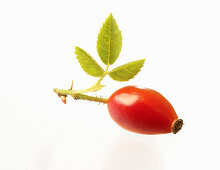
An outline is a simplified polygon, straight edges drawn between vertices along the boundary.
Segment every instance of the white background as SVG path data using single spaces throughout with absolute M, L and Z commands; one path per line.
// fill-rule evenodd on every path
M 220 33 L 220 8 L 219 1 L 207 0 L 197 0 L 137 1 L 98 0 L 86 1 L 80 0 L 76 1 L 22 0 L 17 1 L 3 0 L 0 4 L 0 170 L 161 170 L 220 169 L 219 162 L 220 143 L 219 136 L 219 118 L 220 112 L 219 105 L 220 85 L 219 81 Z M 102 24 L 111 11 L 115 17 L 123 36 L 123 46 L 119 59 L 110 69 L 130 61 L 145 58 L 146 62 L 140 73 L 131 81 L 122 83 L 113 81 L 107 76 L 102 83 L 109 85 L 96 94 L 108 97 L 118 88 L 128 85 L 135 85 L 152 88 L 160 92 L 171 102 L 179 116 L 184 120 L 185 124 L 181 132 L 176 135 L 171 134 L 150 136 L 131 133 L 120 128 L 109 116 L 106 105 L 68 99 L 67 104 L 63 104 L 53 91 L 54 87 L 68 89 L 72 79 L 74 83 L 74 89 L 82 89 L 90 86 L 98 80 L 85 74 L 80 67 L 75 57 L 74 46 L 79 46 L 87 51 L 104 67 L 96 52 L 96 45 L 97 35 Z

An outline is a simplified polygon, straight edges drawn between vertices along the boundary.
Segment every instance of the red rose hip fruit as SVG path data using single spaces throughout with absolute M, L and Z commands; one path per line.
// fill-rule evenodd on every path
M 178 119 L 178 117 L 174 109 L 167 99 L 161 95 L 161 94 L 154 90 L 146 88 L 147 89 L 142 89 L 132 86 L 127 86 L 118 90 L 110 96 L 107 103 L 108 109 L 111 116 L 114 121 L 123 128 L 130 131 L 143 134 L 163 134 L 173 132 L 175 135 L 182 127 L 183 123 L 182 119 Z

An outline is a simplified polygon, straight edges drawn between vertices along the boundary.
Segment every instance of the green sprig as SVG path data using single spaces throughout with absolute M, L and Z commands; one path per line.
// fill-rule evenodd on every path
M 126 64 L 120 66 L 110 71 L 108 71 L 110 65 L 113 65 L 118 58 L 121 51 L 122 45 L 122 36 L 118 26 L 112 14 L 111 13 L 103 24 L 98 35 L 97 46 L 97 51 L 99 56 L 101 60 L 106 66 L 105 70 L 99 65 L 93 57 L 89 55 L 86 51 L 79 47 L 75 47 L 75 51 L 76 57 L 82 68 L 89 76 L 99 77 L 98 81 L 92 86 L 86 89 L 82 90 L 72 90 L 72 85 L 70 90 L 62 90 L 55 88 L 54 92 L 58 94 L 58 96 L 65 96 L 69 95 L 74 96 L 80 98 L 84 100 L 89 100 L 94 101 L 97 99 L 98 102 L 102 101 L 106 102 L 108 99 L 103 99 L 86 95 L 82 93 L 94 92 L 101 89 L 106 85 L 101 85 L 101 82 L 106 75 L 109 75 L 113 80 L 120 81 L 127 81 L 135 77 L 144 65 L 145 59 L 133 61 Z

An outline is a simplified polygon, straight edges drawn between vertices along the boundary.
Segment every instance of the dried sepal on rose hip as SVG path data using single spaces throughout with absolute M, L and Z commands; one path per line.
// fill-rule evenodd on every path
M 134 86 L 127 86 L 117 90 L 107 100 L 106 98 L 90 96 L 84 93 L 95 92 L 103 88 L 106 85 L 101 85 L 102 79 L 108 74 L 113 80 L 120 81 L 127 81 L 135 77 L 144 65 L 145 59 L 137 60 L 120 66 L 109 71 L 109 67 L 116 61 L 120 53 L 122 45 L 122 35 L 115 20 L 111 13 L 103 24 L 99 34 L 98 33 L 97 49 L 98 54 L 102 62 L 107 66 L 104 70 L 92 56 L 80 47 L 75 47 L 75 51 L 76 57 L 82 68 L 89 76 L 99 77 L 98 81 L 92 86 L 86 89 L 80 90 L 72 90 L 73 82 L 70 89 L 66 90 L 55 88 L 54 91 L 66 105 L 66 97 L 69 95 L 78 100 L 88 100 L 107 104 L 108 110 L 113 120 L 124 129 L 137 133 L 144 134 L 158 134 L 173 133 L 175 134 L 182 128 L 183 120 L 179 119 L 174 109 L 167 99 L 158 92 L 149 88 L 141 89 Z

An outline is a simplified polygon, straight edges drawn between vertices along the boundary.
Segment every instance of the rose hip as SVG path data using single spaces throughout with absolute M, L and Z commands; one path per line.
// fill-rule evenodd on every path
M 107 102 L 108 109 L 111 116 L 114 121 L 123 128 L 130 131 L 143 134 L 163 134 L 173 132 L 175 135 L 182 127 L 183 123 L 182 119 L 178 119 L 178 117 L 174 109 L 171 105 L 166 98 L 156 91 L 148 88 L 142 89 L 132 86 L 127 86 L 118 90 L 111 95 Z

